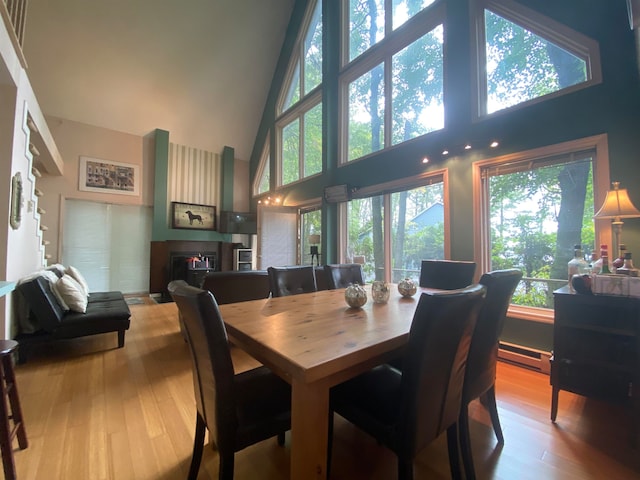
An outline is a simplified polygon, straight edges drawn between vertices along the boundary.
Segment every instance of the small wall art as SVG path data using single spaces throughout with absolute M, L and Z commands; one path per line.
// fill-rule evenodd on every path
M 172 228 L 177 229 L 206 230 L 216 230 L 216 207 L 214 206 L 177 202 L 172 202 Z
M 117 162 L 82 156 L 81 155 L 79 165 L 79 190 L 100 193 L 105 193 L 125 195 L 139 196 L 141 179 L 139 165 Z

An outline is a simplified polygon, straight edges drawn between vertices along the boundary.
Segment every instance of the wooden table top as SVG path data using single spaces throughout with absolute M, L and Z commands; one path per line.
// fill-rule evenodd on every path
M 391 294 L 387 304 L 375 304 L 371 298 L 371 289 L 367 285 L 368 302 L 360 309 L 349 308 L 344 299 L 344 289 L 328 290 L 305 294 L 230 304 L 220 306 L 221 313 L 232 341 L 280 374 L 307 383 L 334 377 L 329 383 L 340 382 L 339 373 L 361 363 L 399 349 L 406 343 L 411 322 L 421 293 L 420 289 L 413 297 L 404 298 L 398 293 L 396 285 L 391 285 Z

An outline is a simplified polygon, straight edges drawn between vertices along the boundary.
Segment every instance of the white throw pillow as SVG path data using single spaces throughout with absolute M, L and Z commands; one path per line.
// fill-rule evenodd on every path
M 78 282 L 87 297 L 89 294 L 89 288 L 87 283 L 85 279 L 80 272 L 76 268 L 72 266 L 68 266 L 64 272 L 69 275 Z
M 41 271 L 41 276 L 48 280 L 50 288 L 60 306 L 64 311 L 68 311 L 70 309 L 63 296 L 60 292 L 57 287 L 58 280 L 62 277 L 58 277 L 56 273 L 52 271 L 48 270 Z
M 74 278 L 67 274 L 66 274 L 57 281 L 55 287 L 58 291 L 68 306 L 70 310 L 82 313 L 86 313 L 88 298 L 81 286 Z

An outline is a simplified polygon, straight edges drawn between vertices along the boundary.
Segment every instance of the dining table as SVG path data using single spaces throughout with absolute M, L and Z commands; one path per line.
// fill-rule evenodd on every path
M 390 297 L 386 303 L 374 303 L 371 296 L 371 285 L 366 286 L 368 301 L 360 308 L 350 308 L 345 301 L 345 289 L 327 290 L 288 296 L 221 305 L 220 310 L 231 342 L 248 353 L 291 384 L 292 390 L 291 445 L 291 463 L 290 478 L 297 480 L 326 479 L 329 406 L 330 388 L 387 361 L 400 354 L 407 341 L 412 320 L 421 292 L 431 290 L 420 287 L 414 296 L 404 297 L 398 292 L 397 285 L 389 283 Z

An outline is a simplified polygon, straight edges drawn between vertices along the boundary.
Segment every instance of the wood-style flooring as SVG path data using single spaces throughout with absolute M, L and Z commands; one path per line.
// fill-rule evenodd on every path
M 25 450 L 14 450 L 19 480 L 43 479 L 90 480 L 112 479 L 181 480 L 186 478 L 191 455 L 195 417 L 195 407 L 188 347 L 180 336 L 175 303 L 157 304 L 148 298 L 143 305 L 131 305 L 132 317 L 124 349 L 116 349 L 116 333 L 60 342 L 33 353 L 27 363 L 16 367 L 17 382 L 30 446 Z M 640 479 L 640 455 L 630 445 L 631 419 L 628 409 L 561 392 L 557 424 L 549 420 L 551 391 L 547 375 L 500 362 L 498 370 L 497 399 L 505 440 L 503 448 L 497 446 L 487 413 L 477 401 L 471 404 L 471 433 L 478 479 Z M 386 480 L 396 478 L 395 455 L 336 415 L 335 435 L 331 479 Z M 240 480 L 277 480 L 289 478 L 290 440 L 288 433 L 285 447 L 280 447 L 271 439 L 237 453 L 235 479 Z M 415 479 L 449 479 L 446 443 L 444 436 L 419 454 L 415 464 Z M 217 479 L 217 454 L 206 446 L 198 479 Z M 236 369 L 242 370 L 255 366 L 256 362 L 238 349 L 233 348 Z

